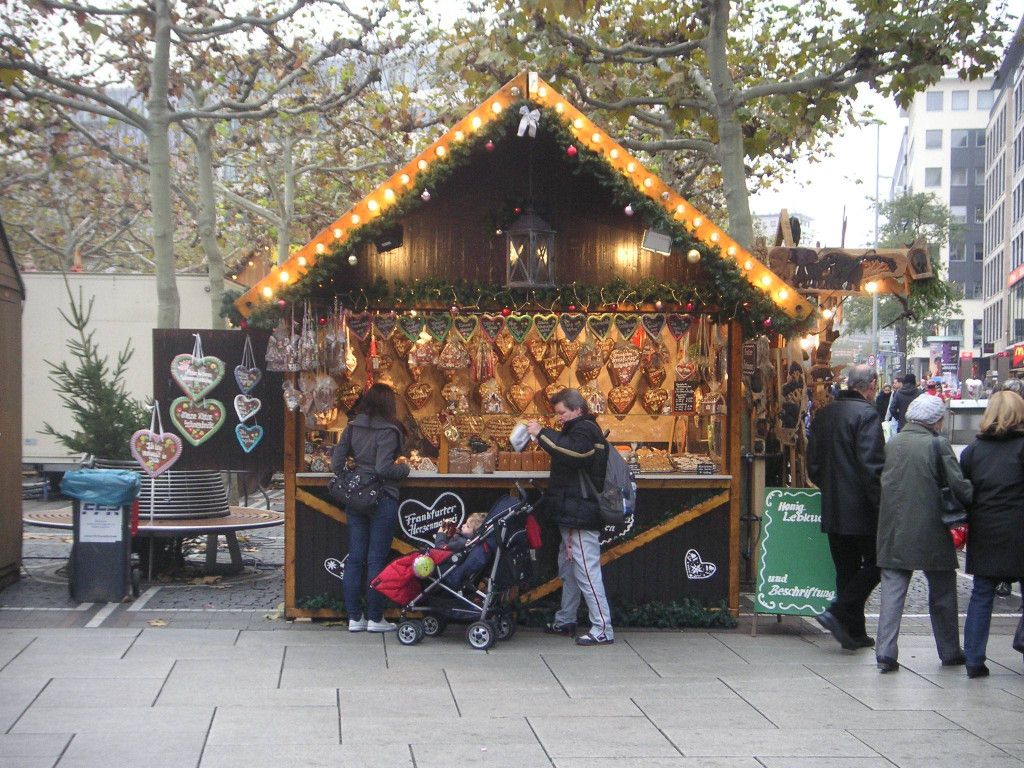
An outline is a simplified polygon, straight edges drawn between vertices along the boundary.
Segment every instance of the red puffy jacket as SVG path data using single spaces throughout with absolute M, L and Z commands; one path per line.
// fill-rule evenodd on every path
M 413 561 L 423 553 L 413 552 L 392 562 L 372 580 L 370 586 L 397 604 L 403 606 L 407 604 L 423 592 L 418 577 L 413 570 Z M 443 562 L 453 554 L 449 550 L 431 549 L 426 554 L 437 564 Z

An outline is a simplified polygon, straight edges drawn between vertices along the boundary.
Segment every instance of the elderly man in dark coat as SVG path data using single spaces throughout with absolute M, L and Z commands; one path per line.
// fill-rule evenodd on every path
M 870 647 L 875 643 L 866 633 L 864 610 L 867 599 L 880 581 L 880 573 L 876 563 L 876 539 L 880 492 L 880 479 L 884 462 L 884 441 L 880 420 L 873 403 L 877 388 L 877 375 L 873 367 L 859 364 L 849 372 L 847 390 L 843 390 L 835 401 L 819 411 L 812 422 L 808 446 L 808 475 L 822 492 L 822 531 L 828 535 L 830 549 L 836 570 L 836 598 L 827 610 L 816 618 L 822 626 L 829 630 L 846 650 Z

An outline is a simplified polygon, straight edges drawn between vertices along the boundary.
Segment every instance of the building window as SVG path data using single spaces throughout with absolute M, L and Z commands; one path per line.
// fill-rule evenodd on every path
M 964 167 L 955 167 L 951 169 L 950 186 L 967 186 L 968 169 Z M 966 211 L 965 209 L 964 218 L 966 221 Z
M 984 129 L 979 130 L 975 131 L 975 136 L 976 146 L 981 147 L 986 147 L 986 133 Z
M 971 346 L 981 345 L 983 333 L 983 319 L 975 319 L 973 322 L 973 337 L 971 341 Z
M 985 171 L 983 167 L 975 166 L 973 169 L 973 185 L 978 186 L 984 186 L 985 180 Z M 982 221 L 984 219 L 979 218 L 978 221 Z
M 951 109 L 954 111 L 967 111 L 970 107 L 970 92 L 965 90 L 951 91 Z
M 943 92 L 939 91 L 928 91 L 926 94 L 926 111 L 930 112 L 943 110 Z
M 949 247 L 950 253 L 949 257 L 950 261 L 965 261 L 965 252 L 966 244 L 963 242 L 950 242 Z
M 925 149 L 940 149 L 942 146 L 942 130 L 925 130 Z
M 984 220 L 984 211 L 982 207 L 974 207 L 974 223 L 979 224 L 983 224 Z
M 974 245 L 974 260 L 979 262 L 984 260 L 984 246 L 982 242 L 976 242 Z
M 994 92 L 990 90 L 985 90 L 977 92 L 977 108 L 981 110 L 990 111 L 994 103 Z
M 1014 318 L 1014 341 L 1018 341 L 1024 338 L 1024 318 Z
M 955 320 L 948 320 L 946 327 L 946 335 L 963 338 L 964 320 L 962 319 L 957 319 Z
M 942 180 L 942 171 L 941 167 L 932 167 L 930 168 L 925 168 L 924 181 L 926 187 L 937 187 L 941 186 Z
M 952 222 L 964 224 L 967 222 L 967 206 L 956 205 L 954 206 L 950 206 L 950 218 Z
M 951 131 L 951 148 L 965 148 L 969 146 L 969 131 L 964 129 L 955 129 Z

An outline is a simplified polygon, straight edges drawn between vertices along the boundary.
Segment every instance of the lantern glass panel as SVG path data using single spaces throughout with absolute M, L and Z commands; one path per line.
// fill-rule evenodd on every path
M 555 234 L 547 223 L 532 211 L 528 211 L 506 230 L 506 265 L 507 287 L 532 287 L 553 285 L 554 275 L 554 244 Z

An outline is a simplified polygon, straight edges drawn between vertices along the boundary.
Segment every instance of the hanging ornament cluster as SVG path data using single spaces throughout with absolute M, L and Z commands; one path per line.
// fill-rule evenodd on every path
M 255 417 L 261 408 L 262 401 L 251 394 L 262 377 L 262 373 L 256 365 L 250 339 L 247 334 L 245 341 L 241 363 L 234 368 L 235 379 L 241 393 L 234 397 L 234 408 L 239 421 L 235 428 L 236 437 L 245 454 L 251 453 L 262 439 L 264 432 L 263 427 L 257 424 Z M 250 419 L 252 423 L 247 425 Z

